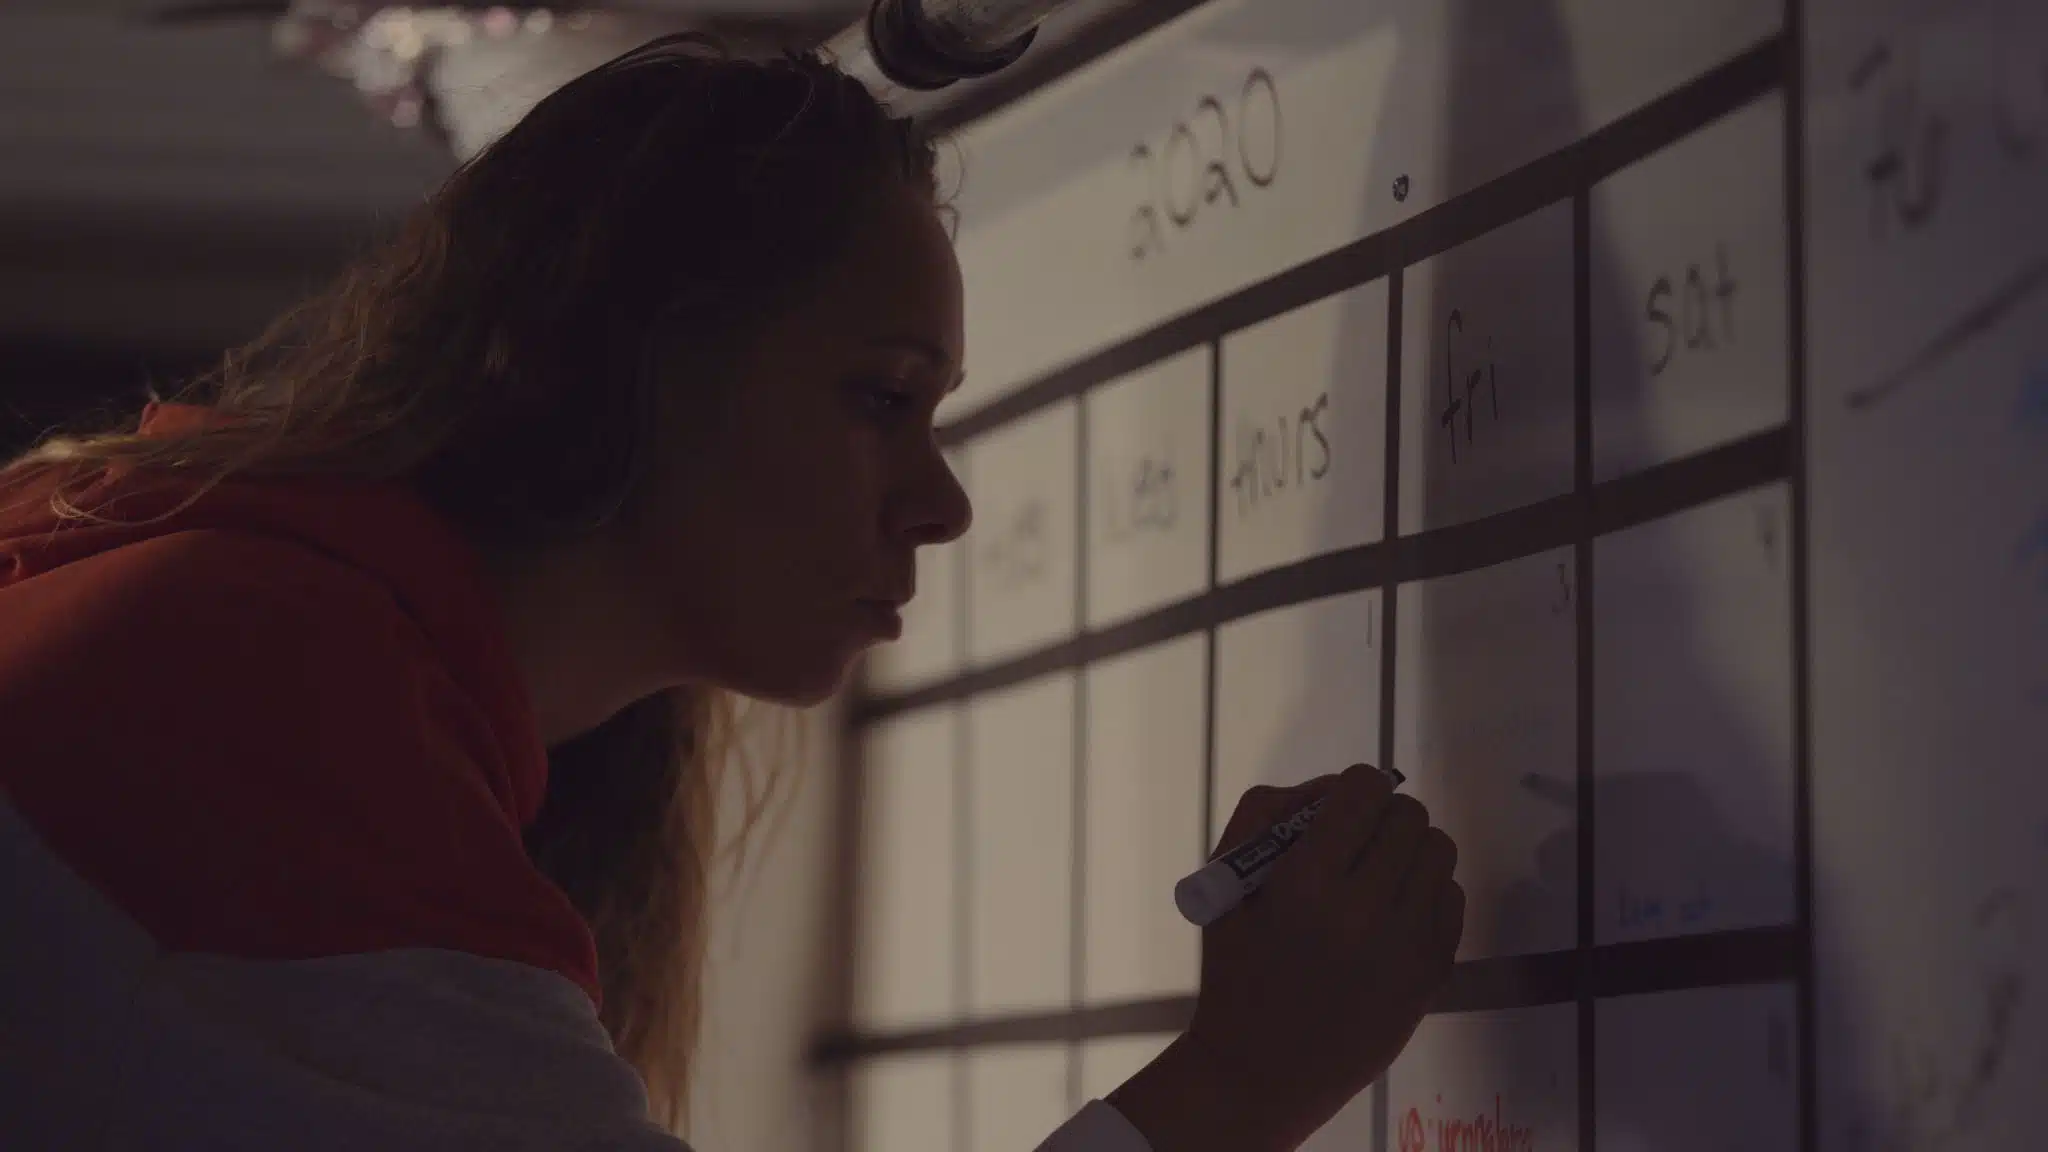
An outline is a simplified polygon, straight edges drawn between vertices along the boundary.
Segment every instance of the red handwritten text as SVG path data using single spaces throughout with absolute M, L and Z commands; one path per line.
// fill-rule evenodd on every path
M 1469 1120 L 1458 1117 L 1424 1117 L 1418 1109 L 1410 1108 L 1398 1124 L 1397 1145 L 1399 1152 L 1495 1152 L 1535 1152 L 1536 1147 L 1534 1130 L 1502 1120 L 1500 1097 L 1496 1095 L 1491 1116 L 1482 1113 Z

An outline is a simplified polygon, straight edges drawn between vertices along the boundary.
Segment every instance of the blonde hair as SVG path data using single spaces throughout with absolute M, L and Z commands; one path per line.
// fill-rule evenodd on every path
M 93 433 L 49 438 L 0 472 L 55 471 L 54 508 L 73 520 L 104 516 L 75 498 L 78 484 L 115 469 L 180 475 L 193 500 L 227 477 L 326 474 L 403 482 L 487 554 L 512 554 L 587 533 L 622 514 L 650 460 L 652 415 L 674 381 L 653 371 L 657 358 L 678 348 L 709 364 L 733 334 L 801 289 L 832 258 L 852 228 L 862 191 L 894 179 L 933 192 L 933 146 L 906 120 L 891 118 L 862 86 L 813 55 L 739 61 L 697 37 L 663 37 L 563 86 L 448 181 L 391 241 L 177 395 L 224 417 L 185 431 L 144 433 L 134 420 Z M 687 1123 L 690 1072 L 700 1024 L 706 925 L 720 791 L 732 765 L 747 779 L 737 850 L 774 795 L 778 772 L 759 785 L 735 752 L 740 720 L 732 697 L 694 686 L 647 698 L 551 752 L 548 796 L 526 839 L 529 856 L 566 892 L 592 927 L 600 960 L 604 1022 L 618 1051 L 643 1074 L 657 1116 L 675 1128 Z

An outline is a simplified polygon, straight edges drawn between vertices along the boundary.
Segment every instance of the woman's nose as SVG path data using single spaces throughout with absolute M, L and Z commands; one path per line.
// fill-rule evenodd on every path
M 897 501 L 897 524 L 891 526 L 914 545 L 939 544 L 954 541 L 966 533 L 972 521 L 971 502 L 964 488 L 942 456 L 933 451 L 930 464 L 922 468 Z

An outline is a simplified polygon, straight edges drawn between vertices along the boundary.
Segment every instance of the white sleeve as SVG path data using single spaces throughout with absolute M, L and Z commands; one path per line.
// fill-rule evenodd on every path
M 46 851 L 0 795 L 0 922 L 11 926 L 0 946 L 0 1146 L 101 1150 L 188 1147 L 223 1152 L 599 1152 L 690 1152 L 683 1142 L 651 1121 L 638 1075 L 615 1054 L 587 997 L 562 977 L 523 965 L 440 950 L 396 950 L 302 960 L 264 960 L 163 952 L 143 930 Z M 1144 1136 L 1113 1106 L 1093 1100 L 1039 1146 L 1038 1152 L 1152 1152 Z
M 245 1152 L 689 1152 L 684 1143 L 652 1121 L 639 1077 L 614 1051 L 587 995 L 554 972 L 455 952 L 415 948 L 287 961 L 165 952 L 144 930 L 46 849 L 0 794 L 0 953 L 0 1148 L 60 1148 L 91 1152 L 169 1148 Z
M 1041 1144 L 1035 1152 L 1152 1152 L 1148 1141 L 1116 1108 L 1100 1100 L 1092 1100 Z

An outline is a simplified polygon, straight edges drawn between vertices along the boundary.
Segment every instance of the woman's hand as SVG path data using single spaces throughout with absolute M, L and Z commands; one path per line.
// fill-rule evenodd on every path
M 1465 895 L 1453 877 L 1457 849 L 1414 798 L 1396 794 L 1380 771 L 1361 765 L 1293 788 L 1254 788 L 1243 796 L 1221 841 L 1230 849 L 1323 795 L 1327 802 L 1298 845 L 1273 865 L 1262 888 L 1204 930 L 1201 990 L 1192 1024 L 1166 1051 L 1113 1094 L 1111 1101 L 1147 1138 L 1154 1152 L 1291 1152 L 1383 1073 L 1407 1042 L 1449 974 L 1462 933 Z

